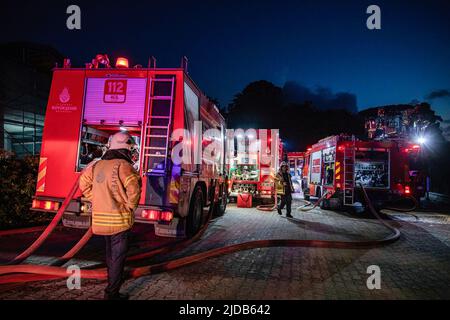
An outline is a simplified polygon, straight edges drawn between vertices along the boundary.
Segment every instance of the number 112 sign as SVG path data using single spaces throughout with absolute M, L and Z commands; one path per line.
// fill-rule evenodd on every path
M 106 103 L 124 103 L 126 100 L 127 84 L 127 80 L 123 79 L 118 80 L 110 79 L 105 81 L 103 101 Z

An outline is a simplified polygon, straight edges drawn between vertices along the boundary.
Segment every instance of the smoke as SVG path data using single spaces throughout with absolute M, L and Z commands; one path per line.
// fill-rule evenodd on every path
M 440 123 L 440 127 L 442 131 L 443 136 L 444 136 L 447 141 L 450 141 L 450 120 L 445 120 Z
M 286 102 L 291 103 L 303 103 L 306 101 L 310 101 L 316 107 L 323 110 L 338 109 L 344 109 L 353 113 L 357 112 L 357 100 L 356 95 L 346 92 L 341 92 L 333 93 L 330 88 L 319 86 L 314 90 L 304 86 L 294 81 L 287 81 L 283 87 L 283 95 Z
M 446 89 L 440 89 L 442 90 L 437 90 L 433 91 L 426 96 L 427 101 L 428 100 L 432 100 L 434 99 L 441 98 L 450 97 L 450 91 Z

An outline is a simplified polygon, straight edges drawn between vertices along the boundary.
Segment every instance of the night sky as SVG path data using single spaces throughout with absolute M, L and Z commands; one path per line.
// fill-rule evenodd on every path
M 450 119 L 450 1 L 444 1 L 216 1 L 92 1 L 52 1 L 46 5 L 37 1 L 4 1 L 0 4 L 2 29 L 0 41 L 29 41 L 50 44 L 72 60 L 72 64 L 80 66 L 91 60 L 96 53 L 106 53 L 113 57 L 124 54 L 134 64 L 146 65 L 149 55 L 155 55 L 159 67 L 179 67 L 181 55 L 189 57 L 189 73 L 207 95 L 218 98 L 222 106 L 226 106 L 237 92 L 241 91 L 248 82 L 264 79 L 280 86 L 291 79 L 308 88 L 326 87 L 335 92 L 348 92 L 356 95 L 358 109 L 387 104 L 407 103 L 415 99 L 429 102 L 446 119 Z M 66 7 L 74 3 L 81 7 L 81 31 L 71 31 L 66 28 Z M 381 30 L 367 30 L 366 25 L 366 7 L 375 3 L 381 7 Z

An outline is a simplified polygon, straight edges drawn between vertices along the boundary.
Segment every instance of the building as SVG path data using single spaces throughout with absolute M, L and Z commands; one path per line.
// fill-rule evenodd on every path
M 40 150 L 45 113 L 52 75 L 51 70 L 57 63 L 62 64 L 63 56 L 52 47 L 45 45 L 21 42 L 0 44 L 0 84 L 0 149 L 14 152 L 18 157 L 39 154 Z

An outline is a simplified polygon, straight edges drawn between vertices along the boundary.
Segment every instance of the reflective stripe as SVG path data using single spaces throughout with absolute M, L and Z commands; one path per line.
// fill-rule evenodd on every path
M 46 169 L 48 168 L 44 167 L 38 174 L 38 180 L 41 180 L 46 174 Z
M 110 216 L 117 216 L 130 215 L 130 213 L 128 212 L 117 212 L 119 213 L 111 212 L 101 212 L 93 211 L 93 215 L 97 215 Z
M 40 160 L 38 170 L 38 175 L 36 189 L 37 192 L 44 192 L 45 188 L 46 173 L 47 165 L 47 158 L 42 157 Z
M 121 221 L 129 220 L 131 218 L 129 217 L 119 217 L 115 218 L 107 217 L 103 217 L 93 216 L 93 220 L 110 221 L 114 222 Z
M 90 178 L 89 180 L 88 178 L 84 173 L 82 176 L 81 174 L 80 180 L 82 180 L 84 182 L 89 182 Z
M 134 174 L 133 174 L 129 176 L 125 179 L 124 185 L 125 189 L 129 183 L 130 183 L 132 178 L 136 178 L 137 180 L 138 176 Z
M 97 226 L 110 227 L 118 227 L 122 226 L 126 227 L 130 226 L 130 223 L 105 223 L 93 222 L 93 225 Z
M 105 218 L 93 217 L 93 221 L 98 221 L 107 223 L 108 222 L 120 222 L 129 221 L 130 218 L 113 218 L 115 219 L 109 218 Z

